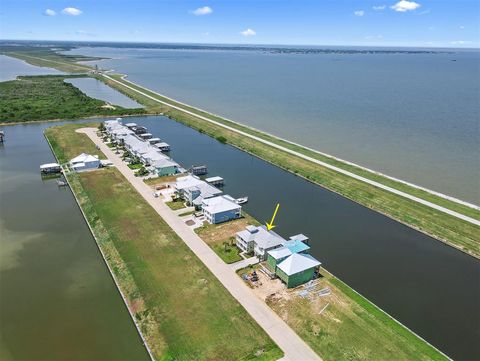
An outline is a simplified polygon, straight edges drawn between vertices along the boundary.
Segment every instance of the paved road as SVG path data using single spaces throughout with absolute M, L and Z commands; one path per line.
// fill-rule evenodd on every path
M 131 169 L 107 146 L 101 140 L 96 134 L 96 128 L 84 128 L 77 131 L 88 135 L 93 142 L 99 146 L 101 150 L 107 157 L 155 210 L 180 237 L 233 296 L 246 310 L 285 353 L 284 360 L 299 361 L 322 360 L 284 321 L 261 300 L 250 289 L 236 274 L 233 270 L 218 257 L 210 247 L 187 226 L 183 222 L 174 212 L 160 200 L 153 196 L 153 190 L 139 178 L 135 177 Z
M 175 105 L 161 100 L 126 84 L 127 80 L 119 81 L 103 73 L 102 76 L 129 89 L 157 102 L 168 106 L 211 123 L 242 135 L 275 148 L 335 171 L 387 191 L 427 206 L 460 219 L 478 226 L 480 226 L 480 221 L 449 209 L 423 199 L 401 191 L 345 170 L 316 159 L 305 155 L 264 139 L 242 131 L 193 112 Z M 130 82 L 131 84 L 141 88 L 146 89 L 136 84 Z M 163 96 L 148 89 L 149 92 Z
M 251 265 L 254 265 L 259 263 L 259 259 L 255 256 L 252 256 L 254 257 L 247 258 L 229 265 L 232 270 L 235 271 L 245 268 Z

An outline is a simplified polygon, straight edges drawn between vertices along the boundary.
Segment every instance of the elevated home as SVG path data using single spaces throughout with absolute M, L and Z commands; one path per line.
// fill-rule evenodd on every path
M 90 155 L 85 153 L 83 153 L 78 156 L 72 159 L 69 163 L 71 168 L 76 171 L 79 172 L 87 170 L 90 170 L 99 168 L 101 163 L 97 156 Z
M 321 263 L 312 256 L 304 253 L 294 253 L 278 264 L 275 273 L 286 285 L 289 288 L 296 287 L 313 279 L 321 264 Z
M 274 272 L 276 271 L 277 265 L 293 254 L 300 253 L 304 254 L 308 253 L 310 248 L 303 240 L 297 239 L 291 239 L 297 236 L 292 236 L 294 237 L 290 237 L 290 240 L 285 242 L 282 247 L 272 250 L 267 252 L 267 264 L 271 271 Z M 297 235 L 302 236 L 301 239 L 308 240 L 308 238 L 303 235 Z
M 151 162 L 150 164 L 151 164 L 150 168 L 153 168 L 150 170 L 154 172 L 159 176 L 175 175 L 178 171 L 179 165 L 171 159 L 167 157 L 167 158 L 156 159 Z
M 244 252 L 252 252 L 262 261 L 266 259 L 268 251 L 281 247 L 286 241 L 283 237 L 272 231 L 268 231 L 264 225 L 256 227 L 249 225 L 245 230 L 241 231 L 236 234 L 236 245 Z
M 226 195 L 219 196 L 205 199 L 202 200 L 202 209 L 206 219 L 209 223 L 214 224 L 225 222 L 242 217 L 241 216 L 241 206 L 237 204 L 232 196 Z
M 187 175 L 189 176 L 180 177 L 176 179 L 175 187 L 178 193 L 187 203 L 196 207 L 197 209 L 201 209 L 203 200 L 217 196 L 222 194 L 222 191 L 193 175 Z

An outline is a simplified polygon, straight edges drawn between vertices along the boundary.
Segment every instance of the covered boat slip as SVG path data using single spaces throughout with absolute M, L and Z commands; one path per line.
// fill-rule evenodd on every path
M 44 174 L 48 174 L 59 173 L 61 172 L 61 168 L 60 164 L 56 163 L 48 163 L 40 165 L 40 172 Z

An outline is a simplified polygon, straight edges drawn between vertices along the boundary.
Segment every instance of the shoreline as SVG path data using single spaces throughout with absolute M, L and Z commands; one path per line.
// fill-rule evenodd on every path
M 368 303 L 381 313 L 412 334 L 418 338 L 423 342 L 432 348 L 447 359 L 452 360 L 451 358 L 435 346 L 430 343 L 392 316 L 371 301 L 360 293 L 337 277 L 332 273 L 322 266 L 322 270 L 332 276 L 357 295 Z M 94 128 L 81 128 L 76 130 L 77 133 L 87 135 L 92 142 L 96 144 L 101 144 L 100 149 L 104 148 L 104 143 L 99 139 L 92 139 L 97 136 L 93 132 Z M 108 159 L 112 161 L 111 157 L 115 157 L 114 153 L 109 157 L 108 152 L 112 152 L 112 150 L 106 148 L 102 150 Z M 169 209 L 167 210 L 175 217 L 179 216 L 173 211 Z M 202 241 L 206 246 L 210 248 L 210 246 L 203 239 Z M 125 177 L 127 181 L 131 184 L 136 188 L 127 177 Z M 276 313 L 266 302 L 265 305 L 271 309 Z M 228 266 L 223 260 L 220 261 Z M 256 295 L 252 295 L 252 297 L 257 297 Z M 277 316 L 281 318 L 281 317 L 278 313 Z M 148 201 L 145 197 L 145 201 L 149 202 Z M 237 275 L 236 276 L 240 279 L 241 278 Z M 318 356 L 322 357 L 321 355 Z
M 147 351 L 149 356 L 152 361 L 156 361 L 150 348 L 132 312 L 131 311 L 126 298 L 122 291 L 118 282 L 111 268 L 96 236 L 76 195 L 67 176 L 64 176 L 65 180 L 67 181 L 69 190 L 73 196 L 77 205 L 81 212 L 83 218 L 86 223 L 91 234 L 94 239 L 98 249 L 114 283 L 121 297 L 129 315 L 139 335 L 143 345 Z M 59 161 L 47 136 L 43 133 L 52 153 L 57 161 Z
M 128 74 L 118 74 L 122 80 L 144 90 L 157 95 L 161 97 L 195 110 L 227 121 L 231 123 L 251 130 L 255 132 L 262 133 L 273 138 L 318 154 L 331 159 L 368 172 L 374 175 L 380 176 L 413 188 L 423 191 L 452 202 L 480 211 L 480 206 L 471 202 L 465 201 L 453 196 L 421 186 L 411 182 L 403 180 L 352 162 L 343 159 L 301 144 L 289 140 L 272 134 L 238 122 L 218 114 L 184 103 L 135 83 L 127 79 Z M 75 67 L 80 67 L 86 70 L 92 71 L 94 70 L 91 66 L 77 62 L 73 63 L 64 62 L 41 58 L 23 54 L 9 53 L 19 56 L 14 58 L 24 61 L 29 64 L 26 60 L 21 57 L 25 57 L 42 61 L 50 62 L 64 66 L 69 65 Z M 100 77 L 105 77 L 112 80 L 106 73 L 110 73 L 115 71 L 113 68 L 99 73 Z M 97 60 L 88 60 L 84 62 L 96 61 Z M 61 52 L 58 56 L 65 56 Z M 41 67 L 47 67 L 49 66 L 35 65 Z M 6 57 L 11 55 L 4 54 Z
M 376 175 L 383 177 L 426 192 L 445 199 L 480 211 L 480 206 L 440 192 L 400 179 L 366 167 L 343 159 L 301 144 L 289 140 L 245 124 L 236 121 L 226 117 L 203 109 L 195 106 L 190 105 L 167 96 L 142 86 L 127 79 L 128 75 L 126 74 L 120 74 L 122 80 L 147 91 L 158 95 L 174 102 L 196 110 L 200 112 L 210 114 L 216 117 L 225 119 L 227 121 L 242 127 L 247 128 L 255 132 L 262 133 L 268 136 L 295 146 L 297 146 L 337 161 L 369 172 Z

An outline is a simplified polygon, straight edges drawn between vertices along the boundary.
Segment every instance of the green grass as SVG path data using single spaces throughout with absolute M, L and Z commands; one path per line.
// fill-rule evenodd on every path
M 128 167 L 133 170 L 135 170 L 139 169 L 143 167 L 143 164 L 141 163 L 136 163 L 134 164 L 128 164 Z
M 212 124 L 166 105 L 160 104 L 148 98 L 107 79 L 102 76 L 95 76 L 107 84 L 143 104 L 150 113 L 161 113 L 201 132 L 226 142 L 295 174 L 305 178 L 356 202 L 430 235 L 480 259 L 480 227 L 389 192 L 367 184 L 261 143 L 253 141 L 237 133 Z M 450 201 L 429 193 L 317 153 L 300 146 L 289 143 L 262 132 L 168 99 L 130 83 L 123 82 L 120 74 L 112 74 L 113 78 L 158 99 L 229 126 L 338 167 L 416 196 L 476 219 L 480 219 L 480 212 L 469 207 Z M 0 51 L 12 56 L 28 58 L 34 52 L 50 65 L 44 65 L 59 69 L 63 66 L 75 71 L 75 59 L 69 59 L 51 51 L 45 54 L 40 54 L 37 49 L 31 47 L 6 49 L 0 47 Z M 59 62 L 54 64 L 52 60 Z
M 432 236 L 480 259 L 480 227 L 424 205 L 370 185 L 350 177 L 264 144 L 252 140 L 233 131 L 228 130 L 168 106 L 160 104 L 148 98 L 107 79 L 99 77 L 107 84 L 127 94 L 154 112 L 160 112 L 173 119 L 218 139 L 220 137 L 230 144 L 295 174 L 335 192 L 345 197 Z M 480 212 L 473 209 L 442 198 L 344 163 L 281 140 L 256 130 L 247 127 L 175 102 L 138 87 L 128 82 L 127 85 L 166 102 L 240 130 L 336 166 L 377 181 L 477 219 L 480 219 Z M 121 76 L 115 74 L 111 76 L 121 82 Z
M 240 255 L 240 251 L 235 245 L 219 243 L 216 243 L 211 245 L 211 247 L 216 253 L 225 263 L 230 264 L 240 261 L 243 259 Z
M 90 139 L 75 132 L 78 129 L 88 127 L 98 127 L 98 123 L 73 123 L 64 125 L 51 127 L 45 131 L 55 154 L 60 163 L 62 164 L 77 156 L 83 152 L 93 155 L 98 155 L 101 160 L 106 158 L 102 152 L 96 149 L 95 144 Z
M 165 203 L 169 208 L 173 210 L 177 210 L 181 209 L 186 208 L 185 204 L 183 200 L 179 200 L 175 201 L 170 201 Z
M 189 211 L 182 213 L 181 213 L 177 216 L 181 217 L 188 216 L 193 214 L 197 212 L 194 209 L 193 211 Z
M 442 354 L 372 304 L 335 277 L 323 271 L 324 276 L 320 281 L 319 290 L 328 286 L 331 290 L 331 295 L 317 299 L 316 303 L 298 296 L 296 291 L 291 291 L 291 297 L 284 299 L 267 298 L 268 305 L 283 318 L 301 338 L 305 340 L 325 361 L 336 361 L 363 360 L 367 361 L 402 360 L 408 361 L 447 360 Z M 328 304 L 327 308 L 320 314 L 320 311 Z
M 0 123 L 8 123 L 62 119 L 75 119 L 96 116 L 109 116 L 143 114 L 145 110 L 141 108 L 131 109 L 127 109 L 116 105 L 114 109 L 104 108 L 105 102 L 88 96 L 71 84 L 63 81 L 67 76 L 60 76 L 51 75 L 47 76 L 24 76 L 12 81 L 0 82 Z
M 138 194 L 116 168 L 70 176 L 78 179 L 72 189 L 81 200 L 82 207 L 92 228 L 99 231 L 97 239 L 107 254 L 108 259 L 127 297 L 130 308 L 134 312 L 157 360 L 275 360 L 281 357 L 281 351 L 190 250 L 185 244 Z M 69 125 L 46 129 L 46 135 L 57 150 L 62 147 L 59 158 L 80 150 L 79 143 L 87 146 L 81 151 L 89 151 L 87 136 L 73 132 L 75 128 Z M 61 139 L 76 137 L 74 151 Z M 266 351 L 260 356 L 254 356 L 260 349 Z

